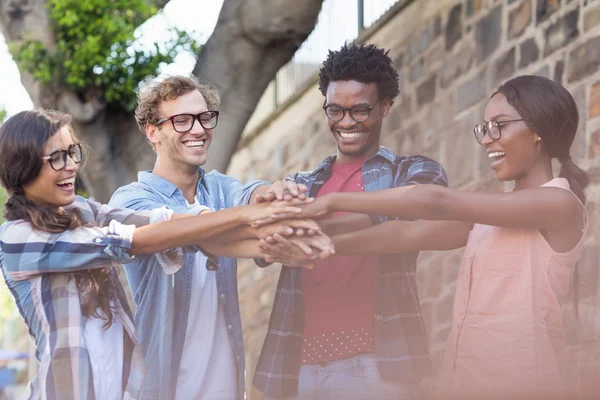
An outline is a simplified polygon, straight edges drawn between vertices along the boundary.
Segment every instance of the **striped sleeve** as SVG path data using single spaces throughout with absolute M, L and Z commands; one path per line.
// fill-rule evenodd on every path
M 3 255 L 3 265 L 8 275 L 15 281 L 26 280 L 43 273 L 64 272 L 69 272 L 98 267 L 102 267 L 108 264 L 129 262 L 133 261 L 128 251 L 131 247 L 131 242 L 135 226 L 122 224 L 113 219 L 106 227 L 81 227 L 59 233 L 49 233 L 33 229 L 30 223 L 20 220 L 6 222 L 0 240 L 0 244 Z
M 424 156 L 414 156 L 404 160 L 400 163 L 396 179 L 396 187 L 407 186 L 421 184 L 435 184 L 443 186 L 448 186 L 448 181 L 446 173 L 442 166 L 437 162 Z

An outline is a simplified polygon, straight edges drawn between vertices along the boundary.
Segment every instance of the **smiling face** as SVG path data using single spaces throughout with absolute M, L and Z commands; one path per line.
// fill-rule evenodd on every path
M 368 118 L 363 122 L 357 122 L 352 119 L 348 110 L 339 122 L 334 122 L 325 117 L 337 146 L 337 162 L 347 162 L 368 157 L 377 153 L 380 143 L 380 134 L 383 118 L 388 115 L 390 106 L 390 98 L 379 99 L 378 89 L 375 83 L 363 83 L 355 81 L 331 81 L 327 88 L 325 106 L 334 105 L 347 109 L 357 105 L 373 107 Z
M 204 129 L 199 122 L 195 119 L 192 129 L 184 133 L 176 132 L 171 121 L 168 120 L 158 126 L 150 125 L 146 128 L 147 137 L 156 147 L 158 162 L 167 162 L 175 168 L 181 168 L 195 170 L 200 166 L 206 163 L 208 148 L 212 139 L 212 129 Z M 179 114 L 198 114 L 208 110 L 207 103 L 199 91 L 195 90 L 174 99 L 163 101 L 159 108 L 158 120 Z
M 23 186 L 23 190 L 26 196 L 35 203 L 41 205 L 49 205 L 59 207 L 66 206 L 72 203 L 75 199 L 75 180 L 79 167 L 70 157 L 67 157 L 66 167 L 58 171 L 52 168 L 49 161 L 44 162 L 39 174 L 34 180 Z M 52 136 L 48 139 L 43 148 L 42 156 L 47 156 L 58 150 L 68 150 L 69 146 L 75 143 L 70 126 L 65 125 L 61 128 Z
M 497 179 L 501 181 L 513 181 L 527 180 L 534 174 L 545 169 L 550 164 L 550 159 L 544 150 L 539 136 L 523 121 L 507 122 L 502 121 L 517 120 L 522 118 L 513 106 L 509 104 L 506 98 L 501 92 L 491 98 L 486 107 L 485 116 L 485 121 L 496 121 L 500 124 L 501 136 L 498 140 L 492 140 L 489 135 L 485 135 L 482 142 L 492 163 L 491 168 L 495 171 Z

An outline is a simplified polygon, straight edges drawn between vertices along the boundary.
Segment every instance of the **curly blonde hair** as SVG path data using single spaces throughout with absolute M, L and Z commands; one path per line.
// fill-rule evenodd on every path
M 204 80 L 191 75 L 187 76 L 168 76 L 163 79 L 155 79 L 148 84 L 144 89 L 139 91 L 137 97 L 137 107 L 135 111 L 135 116 L 138 126 L 143 133 L 147 125 L 158 122 L 159 107 L 163 101 L 176 99 L 181 96 L 196 90 L 200 92 L 207 104 L 209 110 L 215 110 L 218 106 L 220 102 L 220 98 L 218 90 L 211 84 L 205 80 Z M 153 149 L 155 147 L 151 142 Z

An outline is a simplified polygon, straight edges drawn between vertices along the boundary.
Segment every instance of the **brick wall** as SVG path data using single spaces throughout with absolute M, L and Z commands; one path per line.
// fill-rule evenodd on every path
M 359 39 L 388 48 L 400 75 L 401 93 L 384 124 L 382 135 L 383 144 L 399 154 L 423 154 L 439 161 L 447 170 L 452 188 L 502 191 L 504 186 L 495 180 L 484 152 L 473 139 L 472 126 L 482 120 L 487 98 L 501 82 L 519 74 L 538 74 L 557 80 L 567 87 L 576 99 L 580 113 L 580 128 L 571 152 L 577 163 L 591 174 L 592 183 L 588 191 L 590 220 L 589 234 L 580 266 L 580 322 L 576 324 L 570 304 L 565 305 L 564 312 L 568 330 L 569 356 L 577 368 L 570 369 L 572 386 L 582 388 L 600 387 L 600 304 L 599 298 L 600 220 L 598 209 L 600 199 L 600 0 L 418 0 L 401 2 Z M 321 109 L 323 99 L 314 82 L 270 119 L 246 135 L 230 166 L 229 173 L 244 181 L 253 178 L 278 179 L 298 170 L 310 170 L 336 149 Z M 459 250 L 451 252 L 422 252 L 419 258 L 417 275 L 421 302 L 429 334 L 434 361 L 438 366 L 449 329 L 454 288 L 461 255 Z M 261 398 L 251 385 L 255 365 L 262 346 L 273 298 L 279 267 L 258 269 L 250 262 L 243 262 L 239 272 L 240 296 L 245 334 L 250 399 Z

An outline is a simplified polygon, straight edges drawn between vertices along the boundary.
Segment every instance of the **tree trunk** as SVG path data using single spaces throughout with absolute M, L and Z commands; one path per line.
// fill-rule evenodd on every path
M 202 50 L 194 71 L 221 89 L 221 115 L 217 132 L 211 146 L 207 168 L 225 171 L 243 130 L 262 94 L 279 68 L 291 59 L 295 51 L 313 29 L 323 0 L 225 0 L 215 30 Z M 105 104 L 97 89 L 92 87 L 78 93 L 63 87 L 43 85 L 26 72 L 21 70 L 22 82 L 36 107 L 55 109 L 72 114 L 74 129 L 78 136 L 91 147 L 82 176 L 90 195 L 99 201 L 106 202 L 117 188 L 137 179 L 137 171 L 152 168 L 155 155 L 136 125 L 133 113 Z M 51 51 L 55 45 L 55 36 L 48 17 L 45 0 L 0 0 L 0 28 L 8 43 L 19 42 L 25 38 L 37 39 Z M 154 4 L 164 4 L 167 2 L 158 0 Z
M 312 31 L 317 21 L 323 0 L 225 0 L 214 32 L 202 49 L 193 73 L 206 79 L 217 86 L 221 93 L 220 118 L 210 150 L 206 170 L 216 169 L 225 172 L 245 127 L 264 91 L 279 69 L 290 60 L 300 45 Z

